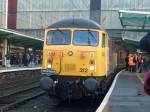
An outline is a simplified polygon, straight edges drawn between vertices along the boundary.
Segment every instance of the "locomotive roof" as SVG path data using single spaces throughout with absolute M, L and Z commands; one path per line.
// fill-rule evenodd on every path
M 55 23 L 49 26 L 48 28 L 88 28 L 99 29 L 103 30 L 102 26 L 92 20 L 82 19 L 65 19 L 67 20 L 63 20 Z

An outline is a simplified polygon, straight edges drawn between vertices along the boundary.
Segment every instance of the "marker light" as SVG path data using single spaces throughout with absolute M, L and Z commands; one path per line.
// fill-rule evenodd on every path
M 95 63 L 95 61 L 94 60 L 90 60 L 89 64 L 92 65 L 96 64 Z
M 46 67 L 51 68 L 51 64 L 47 64 L 49 65 Z
M 96 68 L 94 66 L 90 66 L 90 70 L 92 71 Z

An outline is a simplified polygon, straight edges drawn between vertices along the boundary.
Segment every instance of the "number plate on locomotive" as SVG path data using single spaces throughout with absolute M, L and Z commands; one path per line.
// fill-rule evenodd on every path
M 80 68 L 80 72 L 88 72 L 88 69 L 86 68 Z

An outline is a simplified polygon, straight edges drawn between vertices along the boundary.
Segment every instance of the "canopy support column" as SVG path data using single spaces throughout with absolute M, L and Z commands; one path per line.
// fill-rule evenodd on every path
M 2 57 L 2 65 L 5 66 L 7 65 L 6 60 L 7 49 L 7 45 L 8 43 L 7 39 L 4 39 L 3 42 L 2 55 L 3 59 Z

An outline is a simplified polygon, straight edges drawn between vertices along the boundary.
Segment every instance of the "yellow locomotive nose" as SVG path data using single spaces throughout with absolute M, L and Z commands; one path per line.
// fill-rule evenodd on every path
M 99 94 L 101 91 L 100 83 L 105 81 L 103 81 L 106 77 L 108 69 L 108 65 L 109 65 L 107 56 L 109 56 L 108 51 L 108 37 L 107 32 L 102 29 L 101 26 L 92 21 L 79 19 L 69 19 L 71 20 L 66 20 L 59 22 L 53 24 L 45 30 L 45 39 L 43 51 L 43 74 L 47 74 L 47 77 L 40 80 L 42 88 L 46 90 L 48 90 L 50 96 L 55 96 L 63 99 L 70 98 L 70 96 L 73 98 L 80 98 L 83 96 L 89 95 L 89 93 L 95 95 Z M 47 83 L 47 85 L 44 84 Z M 49 68 L 51 69 L 46 69 Z

